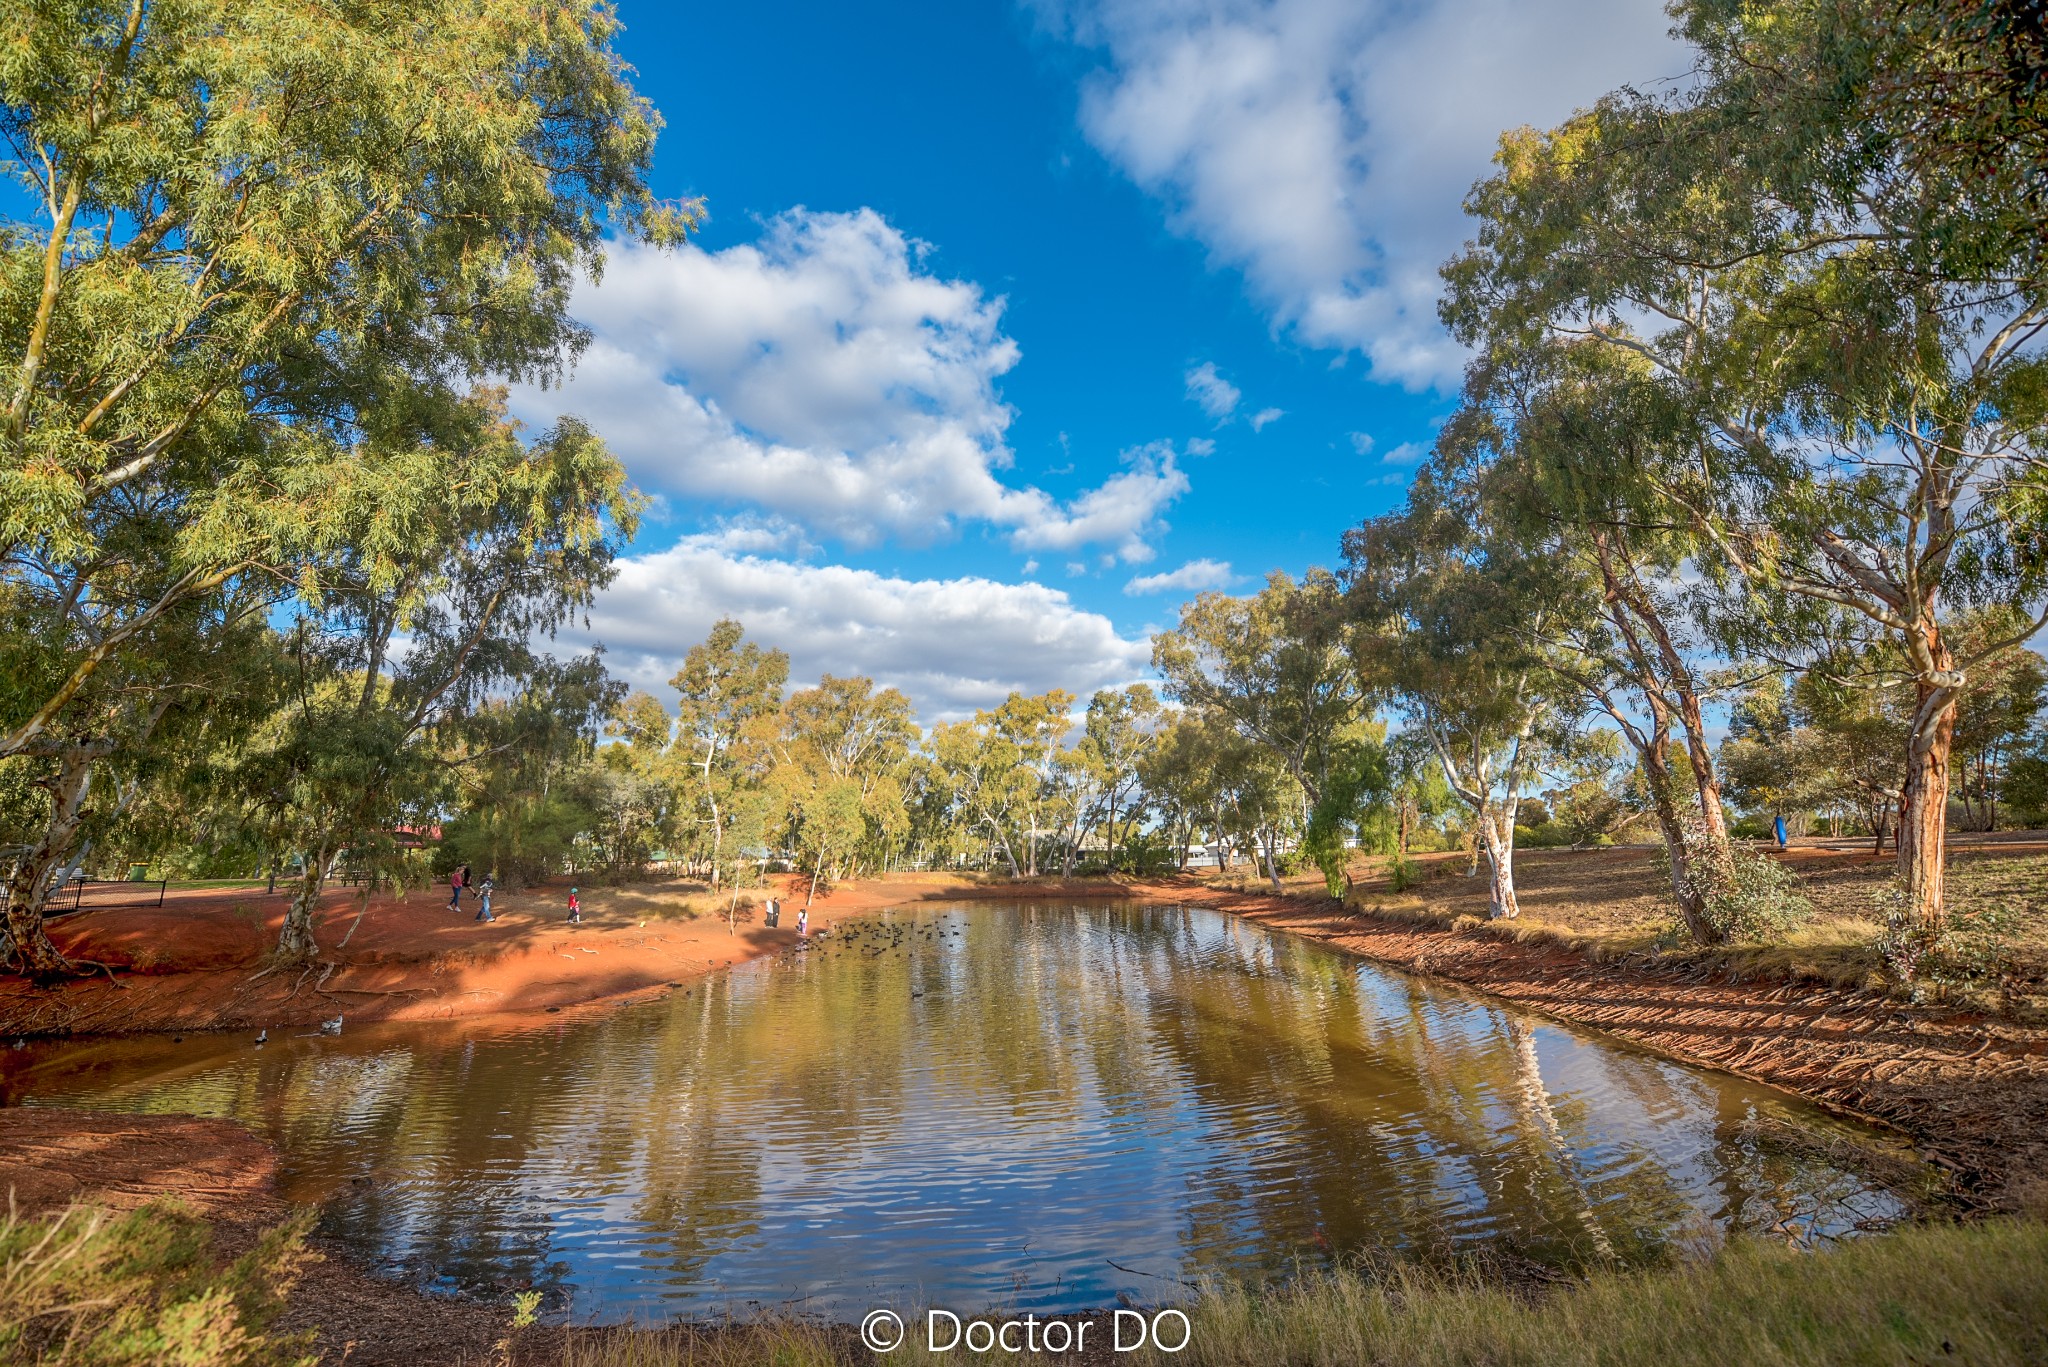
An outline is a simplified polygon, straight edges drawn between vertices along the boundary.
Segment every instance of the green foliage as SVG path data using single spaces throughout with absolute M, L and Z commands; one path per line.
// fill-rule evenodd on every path
M 1692 845 L 1691 858 L 1681 858 L 1681 852 L 1667 848 L 1665 857 L 1678 865 L 1677 875 L 1699 896 L 1707 921 L 1723 939 L 1742 941 L 1778 940 L 1810 919 L 1813 911 L 1796 874 L 1779 861 L 1739 845 L 1729 845 L 1724 857 L 1716 858 L 1700 819 L 1689 815 L 1680 825 L 1682 838 Z
M 37 1220 L 0 1213 L 0 1362 L 88 1367 L 310 1367 L 310 1334 L 280 1335 L 270 1330 L 309 1255 L 303 1244 L 311 1213 L 263 1234 L 248 1252 L 224 1265 L 213 1253 L 207 1222 L 173 1205 L 157 1204 L 119 1215 L 78 1205 Z
M 1206 592 L 1182 608 L 1178 627 L 1155 637 L 1153 663 L 1164 679 L 1166 699 L 1227 718 L 1244 736 L 1269 748 L 1314 802 L 1338 761 L 1343 729 L 1364 712 L 1373 680 L 1359 673 L 1348 653 L 1353 633 L 1341 586 L 1327 570 L 1311 569 L 1298 583 L 1276 572 L 1258 594 L 1242 598 Z
M 1392 781 L 1383 743 L 1384 728 L 1372 728 L 1378 735 L 1355 728 L 1336 752 L 1319 797 L 1312 809 L 1301 842 L 1302 851 L 1324 875 L 1327 890 L 1333 899 L 1343 896 L 1348 858 L 1347 835 L 1361 835 L 1374 816 L 1383 815 L 1392 796 Z

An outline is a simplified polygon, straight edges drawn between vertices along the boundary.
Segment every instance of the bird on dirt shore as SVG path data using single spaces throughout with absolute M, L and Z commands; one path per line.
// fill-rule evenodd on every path
M 258 1035 L 253 1042 L 255 1046 L 263 1046 L 267 1041 L 267 1028 L 259 1031 Z
M 336 1017 L 323 1021 L 320 1027 L 321 1033 L 325 1035 L 337 1035 L 341 1033 L 345 1015 L 338 1014 Z

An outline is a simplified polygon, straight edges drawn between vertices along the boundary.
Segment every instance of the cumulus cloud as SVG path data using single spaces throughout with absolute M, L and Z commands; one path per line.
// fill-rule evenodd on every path
M 1161 527 L 1158 510 L 1187 491 L 1190 482 L 1178 465 L 1172 444 L 1159 442 L 1124 453 L 1125 470 L 1067 504 L 1056 514 L 1017 528 L 1011 535 L 1012 542 L 1021 548 L 1066 550 L 1086 545 L 1109 545 L 1115 558 L 1134 563 L 1150 559 L 1154 553 L 1146 538 Z
M 978 577 L 910 580 L 841 565 L 811 565 L 727 551 L 695 539 L 663 551 L 622 559 L 618 577 L 593 606 L 588 626 L 562 635 L 570 644 L 602 640 L 613 672 L 660 694 L 688 651 L 724 615 L 740 619 L 753 639 L 790 652 L 794 682 L 813 681 L 822 674 L 863 674 L 907 692 L 927 724 L 998 704 L 1013 689 L 1034 693 L 1061 686 L 1080 694 L 1144 677 L 1149 665 L 1150 641 L 1122 637 L 1106 616 L 1078 608 L 1064 592 L 1034 583 L 1006 584 Z
M 1422 443 L 1404 442 L 1384 454 L 1381 458 L 1381 464 L 1392 466 L 1406 466 L 1420 463 L 1428 454 L 1428 447 Z
M 520 391 L 517 403 L 526 415 L 581 414 L 613 446 L 640 484 L 656 492 L 741 505 L 859 547 L 890 537 L 927 543 L 972 520 L 1003 528 L 1018 547 L 1071 544 L 1095 535 L 1131 560 L 1187 481 L 1168 460 L 1139 475 L 1129 464 L 1103 487 L 1063 502 L 1036 488 L 1009 485 L 997 475 L 1013 463 L 1004 438 L 1012 416 L 997 390 L 998 379 L 1018 362 L 1019 348 L 1000 329 L 1002 303 L 970 282 L 943 279 L 922 268 L 926 250 L 869 209 L 834 215 L 796 209 L 769 222 L 759 241 L 710 252 L 692 245 L 667 253 L 632 244 L 614 246 L 603 280 L 580 287 L 571 308 L 593 339 L 561 392 Z
M 1348 434 L 1352 446 L 1356 454 L 1363 456 L 1370 454 L 1376 444 L 1376 440 L 1371 434 L 1360 431 L 1355 431 Z
M 1310 344 L 1364 352 L 1378 376 L 1416 387 L 1455 383 L 1462 358 L 1435 318 L 1438 266 L 1470 233 L 1460 208 L 1468 186 L 1486 172 L 1500 131 L 1525 124 L 1552 125 L 1614 86 L 1681 74 L 1688 64 L 1659 6 L 1647 0 L 1221 0 L 1193 6 L 1173 0 L 1027 0 L 1060 32 L 1104 57 L 1082 92 L 1081 124 L 1088 139 L 1135 182 L 1165 202 L 1172 227 L 1208 246 L 1216 263 L 1242 270 L 1251 295 Z
M 1279 419 L 1285 415 L 1284 410 L 1276 407 L 1269 407 L 1260 410 L 1249 419 L 1250 425 L 1255 433 L 1263 430 L 1265 426 Z
M 1187 396 L 1198 404 L 1210 417 L 1219 421 L 1227 420 L 1235 410 L 1241 400 L 1241 391 L 1219 373 L 1213 362 L 1205 362 L 1200 365 L 1189 369 L 1185 376 Z
M 1230 564 L 1210 559 L 1198 559 L 1184 564 L 1175 570 L 1133 578 L 1124 587 L 1124 594 L 1136 596 L 1172 591 L 1194 592 L 1228 587 L 1237 580 Z

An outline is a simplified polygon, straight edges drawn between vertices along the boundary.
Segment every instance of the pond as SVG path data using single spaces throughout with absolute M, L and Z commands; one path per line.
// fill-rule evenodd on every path
M 1100 903 L 907 908 L 843 926 L 806 949 L 736 967 L 654 1002 L 558 1015 L 351 1027 L 341 1037 L 139 1039 L 52 1046 L 15 1071 L 0 1101 L 233 1116 L 284 1151 L 286 1195 L 322 1205 L 325 1230 L 388 1271 L 447 1288 L 543 1287 L 550 1306 L 579 1322 L 640 1322 L 779 1306 L 851 1318 L 878 1304 L 1064 1311 L 1113 1305 L 1120 1290 L 1152 1302 L 1205 1275 L 1257 1280 L 1365 1250 L 1492 1246 L 1553 1265 L 1640 1261 L 1738 1229 L 1818 1243 L 1898 1215 L 1897 1198 L 1827 1155 L 1868 1136 L 1780 1092 L 1652 1056 L 1206 909 Z

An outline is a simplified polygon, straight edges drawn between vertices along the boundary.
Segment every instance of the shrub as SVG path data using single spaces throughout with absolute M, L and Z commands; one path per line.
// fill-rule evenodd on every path
M 1795 873 L 1776 860 L 1739 845 L 1729 845 L 1725 861 L 1712 856 L 1703 821 L 1694 813 L 1688 813 L 1681 827 L 1681 840 L 1693 853 L 1679 873 L 1700 892 L 1708 921 L 1730 940 L 1770 940 L 1780 938 L 1812 917 L 1812 908 Z M 1667 849 L 1667 858 L 1677 858 L 1677 852 Z
M 214 1367 L 308 1367 L 314 1362 L 308 1334 L 280 1335 L 269 1332 L 304 1264 L 314 1256 L 303 1247 L 311 1213 L 266 1232 L 248 1253 L 224 1265 L 213 1255 L 208 1224 L 177 1205 L 159 1202 L 121 1215 L 79 1205 L 39 1219 L 0 1215 L 0 1362 L 129 1367 L 201 1363 Z

